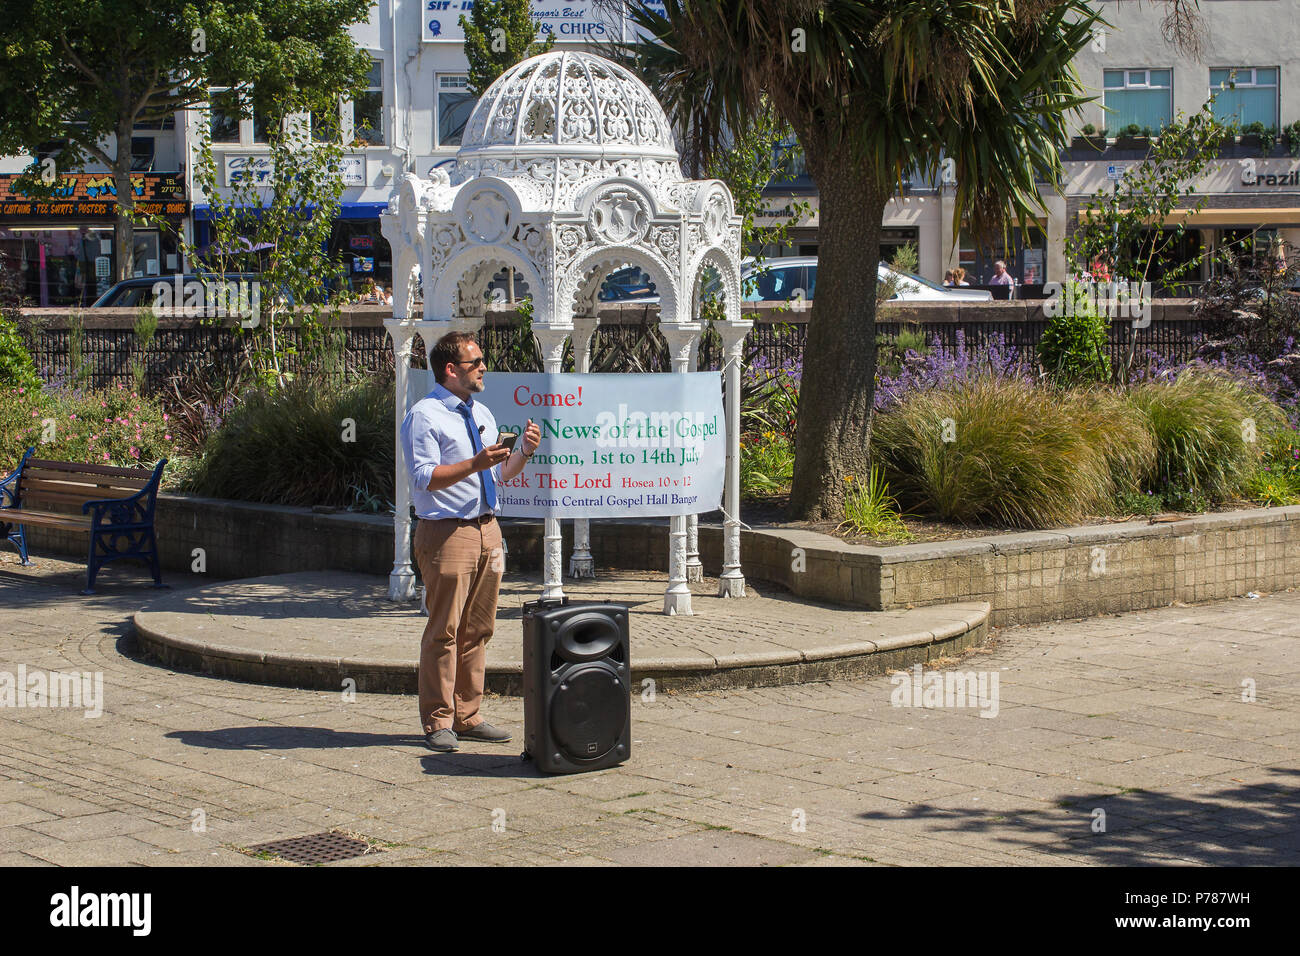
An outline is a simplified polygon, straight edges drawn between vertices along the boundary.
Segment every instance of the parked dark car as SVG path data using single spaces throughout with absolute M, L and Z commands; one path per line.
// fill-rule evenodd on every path
M 172 275 L 135 278 L 124 280 L 111 287 L 88 308 L 136 308 L 155 305 L 157 297 L 155 289 L 161 283 L 169 287 L 168 295 L 174 295 L 176 276 Z M 184 306 L 184 297 L 191 288 L 204 283 L 227 282 L 240 282 L 249 283 L 260 280 L 260 275 L 245 273 L 218 276 L 214 274 L 188 273 L 179 276 L 181 280 L 182 299 L 177 305 Z
M 193 291 L 196 287 L 206 284 L 210 287 L 220 283 L 234 283 L 249 286 L 253 283 L 259 283 L 259 298 L 267 292 L 262 286 L 263 276 L 255 273 L 230 273 L 223 276 L 211 273 L 186 273 L 188 274 L 135 278 L 125 280 L 114 285 L 88 308 L 137 308 L 160 305 L 159 299 L 169 308 L 184 307 L 187 296 L 192 301 L 201 294 Z M 309 297 L 308 302 L 327 301 L 333 289 Z M 177 301 L 175 284 L 178 277 L 181 281 L 181 297 Z M 352 286 L 350 279 L 345 277 L 342 285 L 351 292 Z M 292 306 L 295 297 L 286 290 L 285 298 Z

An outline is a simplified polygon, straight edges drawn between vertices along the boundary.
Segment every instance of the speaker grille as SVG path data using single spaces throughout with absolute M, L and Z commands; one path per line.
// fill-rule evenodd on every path
M 613 671 L 601 664 L 575 667 L 565 675 L 551 702 L 551 727 L 556 741 L 569 758 L 575 760 L 594 760 L 608 753 L 621 738 L 627 717 L 627 692 Z

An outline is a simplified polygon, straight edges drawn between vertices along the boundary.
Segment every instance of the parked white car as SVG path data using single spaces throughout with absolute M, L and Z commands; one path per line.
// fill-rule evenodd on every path
M 810 301 L 814 299 L 818 261 L 816 257 L 778 257 L 764 260 L 760 265 L 749 259 L 742 266 L 743 302 L 782 301 L 799 298 Z M 993 297 L 989 291 L 947 287 L 915 274 L 896 272 L 882 262 L 878 265 L 878 278 L 882 283 L 896 277 L 896 289 L 889 301 L 990 301 Z

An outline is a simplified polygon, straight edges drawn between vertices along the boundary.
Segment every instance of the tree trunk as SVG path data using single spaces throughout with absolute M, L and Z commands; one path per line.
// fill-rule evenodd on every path
M 876 360 L 875 333 L 879 251 L 883 216 L 889 193 L 842 145 L 819 157 L 807 156 L 820 193 L 820 226 L 817 282 L 804 352 L 790 516 L 807 521 L 841 518 L 848 475 L 857 483 L 868 480 L 870 430 Z
M 134 234 L 133 214 L 135 199 L 131 186 L 131 142 L 132 124 L 124 119 L 117 124 L 115 161 L 112 168 L 117 202 L 115 209 L 114 242 L 116 265 L 115 283 L 133 276 Z

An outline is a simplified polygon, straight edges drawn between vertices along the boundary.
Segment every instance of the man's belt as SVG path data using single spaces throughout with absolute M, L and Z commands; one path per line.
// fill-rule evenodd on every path
M 461 525 L 480 525 L 488 523 L 496 517 L 493 512 L 487 512 L 475 518 L 440 518 L 436 519 L 420 518 L 423 521 L 453 521 Z

